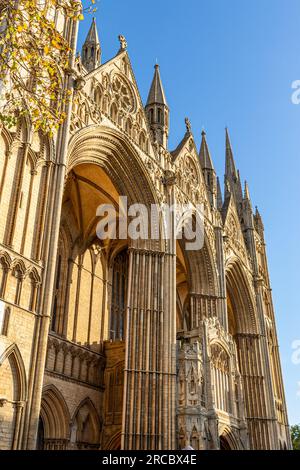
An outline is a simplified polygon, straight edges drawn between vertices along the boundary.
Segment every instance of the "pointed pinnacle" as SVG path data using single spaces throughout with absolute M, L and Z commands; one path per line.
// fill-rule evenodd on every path
M 167 106 L 167 103 L 160 75 L 160 69 L 158 64 L 155 64 L 155 70 L 154 75 L 150 89 L 146 105 L 159 104 L 161 104 Z
M 244 197 L 244 199 L 251 201 L 249 200 L 251 200 L 250 196 L 249 187 L 247 181 L 245 181 Z
M 90 27 L 89 31 L 85 40 L 84 44 L 89 43 L 93 43 L 98 44 L 100 43 L 98 33 L 95 16 L 93 18 L 92 23 Z
M 234 177 L 233 176 L 237 178 L 237 172 L 234 160 L 232 148 L 229 135 L 229 134 L 227 126 L 225 130 L 226 132 L 226 165 L 225 174 L 230 178 Z
M 206 138 L 206 133 L 204 129 L 201 134 L 202 135 L 202 139 L 201 144 L 199 155 L 201 165 L 203 170 L 205 169 L 214 170 L 214 168 L 211 157 Z

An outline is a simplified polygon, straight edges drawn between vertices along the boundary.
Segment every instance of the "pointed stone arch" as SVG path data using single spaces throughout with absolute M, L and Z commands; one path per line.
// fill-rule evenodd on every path
M 12 366 L 14 366 L 16 374 L 15 373 L 16 381 L 16 388 L 17 392 L 15 396 L 16 400 L 14 401 L 20 401 L 24 402 L 27 398 L 27 383 L 25 366 L 18 346 L 14 343 L 7 348 L 0 357 L 0 372 L 4 362 L 8 359 L 12 359 Z
M 0 406 L 4 408 L 0 425 L 1 440 L 0 445 L 0 449 L 13 450 L 20 449 L 20 438 L 22 431 L 22 418 L 27 397 L 27 384 L 25 366 L 17 344 L 11 344 L 2 354 L 0 358 Z
M 3 251 L 1 251 L 0 254 L 0 263 L 8 268 L 10 268 L 12 261 L 10 256 L 7 252 Z
M 22 117 L 19 120 L 17 125 L 16 134 L 21 141 L 24 142 L 29 142 L 30 140 L 32 129 L 32 123 L 30 117 L 30 113 L 24 113 Z
M 223 450 L 243 450 L 243 448 L 240 441 L 236 436 L 232 429 L 231 430 L 230 426 L 226 425 L 221 428 L 220 437 L 220 449 Z
M 0 253 L 0 296 L 4 298 L 5 289 L 8 275 L 9 271 L 12 261 L 8 253 L 3 251 L 1 252 Z
M 249 439 L 249 444 L 251 449 L 260 449 L 266 447 L 265 436 L 270 432 L 268 418 L 268 398 L 266 386 L 267 382 L 265 364 L 265 357 L 264 340 L 260 333 L 260 325 L 256 301 L 250 279 L 248 278 L 247 269 L 236 257 L 232 257 L 227 264 L 226 269 L 226 276 L 227 306 L 229 325 L 229 332 L 232 336 L 234 340 L 236 348 L 236 365 L 241 375 L 242 395 L 242 401 L 239 402 L 239 414 L 244 413 L 247 424 Z M 232 330 L 230 319 L 230 314 L 235 322 L 235 326 Z M 253 397 L 259 397 L 259 400 L 253 400 Z M 241 411 L 243 406 L 244 411 Z
M 200 322 L 203 318 L 207 318 L 216 317 L 218 313 L 218 302 L 219 294 L 218 287 L 217 270 L 213 254 L 206 238 L 205 238 L 203 247 L 199 250 L 195 250 L 191 251 L 185 250 L 184 245 L 181 240 L 177 245 L 181 248 L 177 248 L 177 255 L 179 249 L 184 258 L 187 294 L 185 298 L 180 317 L 185 330 L 191 330 L 199 326 Z
M 100 442 L 100 434 L 102 426 L 98 413 L 94 404 L 90 398 L 86 397 L 85 399 L 80 402 L 75 411 L 71 423 L 71 444 L 73 447 L 76 442 L 76 447 L 80 449 L 84 448 L 87 449 L 95 448 L 99 448 Z
M 106 447 L 106 450 L 121 450 L 121 432 L 118 432 L 113 436 L 109 442 Z
M 158 195 L 145 164 L 127 137 L 122 134 L 118 130 L 99 125 L 97 126 L 91 126 L 76 133 L 71 140 L 69 148 L 69 165 L 68 169 L 69 173 L 77 166 L 84 164 L 93 164 L 101 168 L 110 180 L 119 195 L 127 196 L 129 205 L 137 202 L 145 205 L 149 210 L 152 204 L 159 204 Z M 162 238 L 159 240 L 152 240 L 147 243 L 152 248 L 160 251 L 164 251 L 164 244 Z M 160 220 L 158 233 L 162 233 L 162 224 Z M 140 182 L 137 186 L 136 181 Z
M 236 327 L 237 330 L 233 333 L 257 334 L 258 328 L 257 319 L 255 313 L 255 300 L 244 268 L 237 258 L 233 258 L 227 263 L 226 272 L 226 283 L 227 297 L 230 301 L 234 316 Z
M 40 415 L 43 425 L 44 437 L 43 435 L 44 443 L 44 449 L 65 448 L 69 439 L 70 429 L 70 414 L 64 398 L 60 391 L 53 385 L 45 386 L 42 396 L 41 411 Z
M 191 293 L 209 295 L 214 296 L 218 295 L 217 287 L 218 285 L 216 266 L 212 250 L 205 236 L 203 247 L 199 250 L 195 250 L 188 251 L 184 249 L 184 243 L 180 240 L 180 244 L 188 269 L 188 281 Z

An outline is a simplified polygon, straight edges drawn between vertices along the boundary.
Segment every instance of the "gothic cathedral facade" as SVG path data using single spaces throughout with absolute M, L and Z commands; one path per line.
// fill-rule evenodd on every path
M 96 25 L 93 21 L 80 56 L 74 54 L 72 68 L 63 78 L 62 86 L 74 90 L 66 107 L 67 118 L 53 138 L 33 131 L 29 120 L 24 119 L 13 129 L 0 128 L 0 449 L 182 449 L 188 446 L 198 450 L 219 449 L 287 449 L 291 446 L 267 261 L 263 222 L 258 210 L 253 211 L 248 186 L 243 187 L 235 163 L 229 135 L 226 129 L 226 156 L 224 197 L 217 178 L 204 131 L 199 152 L 196 147 L 190 123 L 186 119 L 186 133 L 175 151 L 168 150 L 169 110 L 157 64 L 146 107 L 142 103 L 130 61 L 125 38 L 120 36 L 120 48 L 111 60 L 101 64 L 101 48 Z M 154 204 L 202 204 L 204 212 L 204 246 L 201 250 L 187 251 L 182 240 L 164 239 L 162 221 L 158 222 L 159 237 L 154 240 L 108 239 L 100 241 L 96 234 L 99 204 L 111 204 L 120 218 L 119 196 L 127 196 L 128 204 L 141 203 L 149 208 Z M 75 51 L 77 42 L 77 23 L 57 11 L 55 19 Z

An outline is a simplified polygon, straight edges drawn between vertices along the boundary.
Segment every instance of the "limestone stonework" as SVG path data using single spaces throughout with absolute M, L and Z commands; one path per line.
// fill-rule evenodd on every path
M 94 20 L 80 56 L 74 57 L 72 70 L 63 78 L 62 87 L 74 89 L 66 109 L 67 119 L 53 138 L 34 132 L 25 118 L 13 129 L 0 128 L 0 449 L 181 449 L 187 446 L 197 449 L 282 449 L 291 447 L 268 268 L 263 223 L 259 211 L 253 212 L 248 186 L 243 190 L 235 164 L 229 136 L 226 130 L 226 171 L 223 199 L 203 130 L 200 153 L 196 147 L 190 123 L 186 120 L 186 134 L 174 152 L 168 149 L 169 109 L 157 64 L 146 107 L 142 103 L 128 54 L 126 39 L 120 35 L 120 49 L 110 61 L 101 65 L 101 49 Z M 119 195 L 128 197 L 128 203 L 159 204 L 187 203 L 204 205 L 205 246 L 200 250 L 187 251 L 183 240 L 164 240 L 162 222 L 158 224 L 158 240 L 99 240 L 96 235 L 97 207 L 104 203 L 112 204 L 119 215 Z M 68 18 L 64 34 L 76 50 L 77 24 Z

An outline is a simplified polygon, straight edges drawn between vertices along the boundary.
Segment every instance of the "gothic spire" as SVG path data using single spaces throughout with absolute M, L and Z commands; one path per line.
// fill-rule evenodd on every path
M 146 105 L 145 108 L 153 137 L 153 140 L 161 145 L 165 148 L 167 148 L 168 137 L 169 131 L 169 110 L 162 83 L 160 75 L 159 65 L 157 63 L 155 66 L 155 70 Z
M 226 166 L 225 173 L 226 177 L 230 180 L 233 178 L 237 178 L 237 172 L 234 159 L 233 154 L 232 148 L 229 135 L 228 129 L 226 126 Z
M 157 104 L 165 106 L 167 106 L 167 103 L 162 83 L 160 75 L 160 71 L 159 66 L 157 63 L 155 66 L 155 71 L 153 79 L 149 93 L 147 102 L 146 106 Z
M 261 215 L 256 205 L 256 210 L 254 218 L 255 223 L 255 227 L 257 231 L 263 239 L 264 237 L 264 226 Z
M 216 197 L 217 195 L 217 181 L 215 172 L 210 154 L 210 153 L 206 139 L 206 134 L 204 130 L 202 132 L 202 140 L 199 155 L 200 162 L 202 169 L 203 174 L 206 184 L 208 192 L 211 205 L 215 210 L 217 203 Z
M 226 153 L 225 176 L 225 200 L 228 196 L 228 193 L 232 193 L 234 197 L 239 209 L 243 199 L 243 194 L 241 180 L 239 172 L 236 168 L 230 139 L 228 130 L 226 127 Z
M 244 199 L 250 201 L 251 201 L 250 195 L 249 188 L 247 181 L 245 181 L 244 195 Z
M 95 18 L 93 18 L 92 23 L 85 41 L 82 48 L 82 62 L 84 67 L 90 72 L 98 67 L 101 63 L 101 48 L 97 29 L 96 22 Z
M 202 139 L 199 156 L 201 165 L 202 166 L 202 170 L 214 170 L 214 169 L 211 157 L 206 138 L 206 133 L 203 129 L 202 134 Z

